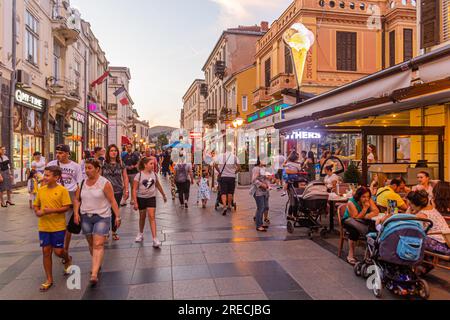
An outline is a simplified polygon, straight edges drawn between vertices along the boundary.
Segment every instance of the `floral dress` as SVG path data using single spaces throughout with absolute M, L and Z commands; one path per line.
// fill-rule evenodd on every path
M 208 181 L 207 178 L 201 178 L 199 184 L 198 196 L 198 200 L 209 200 L 210 198 L 210 189 L 208 185 Z

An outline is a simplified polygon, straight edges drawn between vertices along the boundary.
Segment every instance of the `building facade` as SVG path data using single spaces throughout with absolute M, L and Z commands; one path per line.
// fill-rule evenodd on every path
M 283 89 L 296 89 L 316 95 L 351 82 L 385 68 L 409 59 L 413 57 L 416 49 L 416 32 L 415 1 L 387 1 L 383 0 L 356 2 L 321 0 L 295 0 L 271 26 L 266 34 L 256 43 L 256 64 L 257 68 L 256 85 L 254 93 L 254 103 L 258 108 L 267 106 L 281 99 Z M 316 41 L 308 54 L 302 84 L 297 85 L 290 51 L 282 39 L 282 34 L 296 22 L 301 22 L 316 35 Z
M 265 33 L 268 27 L 268 23 L 264 22 L 259 26 L 251 26 L 249 27 L 241 26 L 224 31 L 215 46 L 202 69 L 205 75 L 206 86 L 204 90 L 206 101 L 206 110 L 203 117 L 203 123 L 211 128 L 224 129 L 227 117 L 228 119 L 231 112 L 227 108 L 227 97 L 224 84 L 230 76 L 248 66 L 254 62 L 255 49 L 256 43 Z
M 194 131 L 196 121 L 197 122 L 202 122 L 203 118 L 203 115 L 206 110 L 206 104 L 204 96 L 201 93 L 201 89 L 205 84 L 205 80 L 196 79 L 191 85 L 183 97 L 183 118 L 184 116 L 183 124 L 183 128 L 189 132 Z

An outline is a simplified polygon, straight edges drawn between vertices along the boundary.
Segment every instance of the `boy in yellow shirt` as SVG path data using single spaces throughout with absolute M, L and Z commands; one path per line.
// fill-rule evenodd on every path
M 62 175 L 61 168 L 54 166 L 45 168 L 43 181 L 45 186 L 39 189 L 34 203 L 34 210 L 36 215 L 39 219 L 38 223 L 40 243 L 43 253 L 43 262 L 47 280 L 40 288 L 41 292 L 46 292 L 53 286 L 52 263 L 52 255 L 53 251 L 57 257 L 64 258 L 66 262 L 65 267 L 66 275 L 71 263 L 70 257 L 64 252 L 64 242 L 66 227 L 65 213 L 69 210 L 71 204 L 71 200 L 67 189 L 57 184 Z

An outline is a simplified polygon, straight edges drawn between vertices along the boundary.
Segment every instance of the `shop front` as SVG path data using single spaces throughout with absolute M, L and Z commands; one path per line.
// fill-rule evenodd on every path
M 107 117 L 100 113 L 90 113 L 88 122 L 89 134 L 89 150 L 94 150 L 95 147 L 101 147 L 106 148 L 108 140 L 107 133 L 108 120 Z
M 73 161 L 80 162 L 82 158 L 84 139 L 84 134 L 85 116 L 78 112 L 74 111 L 70 119 L 69 123 L 70 127 L 68 128 L 67 135 L 65 140 L 65 144 L 69 145 L 71 150 L 71 157 Z
M 34 152 L 40 152 L 45 156 L 44 143 L 44 114 L 47 104 L 47 100 L 21 88 L 17 88 L 15 92 L 15 101 L 13 109 L 13 153 L 12 157 L 14 162 L 14 180 L 18 185 L 25 183 L 27 179 L 26 174 L 26 170 L 31 168 L 31 164 Z

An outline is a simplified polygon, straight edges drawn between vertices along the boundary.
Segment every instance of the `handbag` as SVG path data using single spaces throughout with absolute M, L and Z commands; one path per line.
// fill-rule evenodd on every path
M 74 220 L 75 212 L 73 212 L 71 217 L 67 226 L 67 231 L 71 233 L 71 234 L 75 234 L 77 235 L 81 233 L 81 221 L 79 225 L 76 224 Z M 80 201 L 79 214 L 81 218 L 81 193 L 84 183 L 84 179 L 81 184 L 80 191 Z

